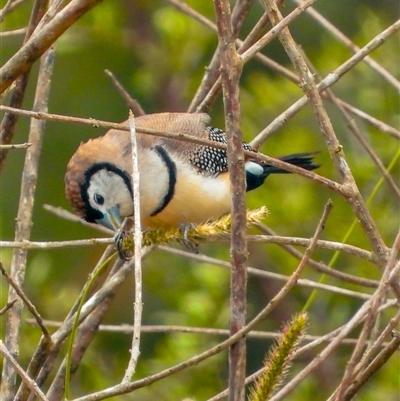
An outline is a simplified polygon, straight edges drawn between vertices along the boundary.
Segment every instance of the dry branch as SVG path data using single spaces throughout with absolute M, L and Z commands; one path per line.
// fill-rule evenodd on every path
M 32 218 L 35 195 L 40 157 L 45 125 L 45 121 L 32 120 L 31 123 L 28 142 L 33 144 L 27 149 L 22 177 L 21 189 L 15 233 L 15 241 L 21 241 L 29 239 L 32 225 Z M 50 48 L 41 61 L 35 96 L 35 100 L 33 108 L 36 111 L 47 111 L 51 82 L 51 77 L 54 61 L 54 49 Z M 18 301 L 7 313 L 6 339 L 5 344 L 13 357 L 16 357 L 19 353 L 20 341 L 20 324 L 23 306 L 22 301 Z M 4 401 L 11 401 L 14 397 L 16 390 L 16 372 L 13 366 L 8 359 L 4 361 L 2 373 L 2 386 L 0 392 L 0 398 Z M 11 266 L 10 275 L 13 281 L 18 287 L 22 287 L 24 282 L 27 254 L 27 250 L 18 248 L 14 250 Z M 16 295 L 14 288 L 10 288 L 8 297 L 9 301 L 14 299 Z

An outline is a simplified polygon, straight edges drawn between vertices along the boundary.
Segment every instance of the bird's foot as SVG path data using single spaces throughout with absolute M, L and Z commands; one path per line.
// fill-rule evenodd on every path
M 114 237 L 114 239 L 118 253 L 119 256 L 121 260 L 127 261 L 131 260 L 134 255 L 134 242 L 131 231 L 119 230 Z
M 199 244 L 196 242 L 188 238 L 188 233 L 190 229 L 194 229 L 195 228 L 195 224 L 191 223 L 192 224 L 182 224 L 180 227 L 180 231 L 182 232 L 183 238 L 182 242 L 188 249 L 194 253 L 198 254 L 199 252 Z

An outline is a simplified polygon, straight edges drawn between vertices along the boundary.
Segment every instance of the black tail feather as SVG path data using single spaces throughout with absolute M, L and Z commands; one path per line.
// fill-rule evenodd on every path
M 257 188 L 262 185 L 266 178 L 271 174 L 283 174 L 290 173 L 289 171 L 270 165 L 266 164 L 261 166 L 257 163 L 253 163 L 253 166 L 247 166 L 246 171 L 246 186 L 247 192 Z M 285 156 L 278 158 L 283 161 L 308 170 L 313 170 L 319 167 L 319 165 L 313 163 L 314 155 L 319 152 L 310 152 L 306 153 L 299 153 Z M 263 171 L 259 168 L 262 167 Z
M 313 170 L 319 167 L 319 165 L 313 163 L 314 155 L 319 152 L 308 152 L 306 153 L 300 153 L 279 157 L 279 159 L 290 164 L 303 168 L 307 170 Z M 264 165 L 264 170 L 265 178 L 270 174 L 276 173 L 281 174 L 290 173 L 289 171 L 269 165 Z

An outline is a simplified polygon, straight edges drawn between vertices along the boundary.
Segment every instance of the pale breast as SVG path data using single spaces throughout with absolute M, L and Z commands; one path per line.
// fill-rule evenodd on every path
M 230 211 L 230 186 L 228 173 L 223 173 L 215 177 L 205 176 L 197 173 L 193 168 L 178 161 L 177 164 L 177 180 L 173 197 L 169 203 L 161 212 L 154 216 L 142 218 L 142 225 L 149 227 L 178 227 L 183 224 L 197 223 L 202 223 L 208 220 L 213 220 Z

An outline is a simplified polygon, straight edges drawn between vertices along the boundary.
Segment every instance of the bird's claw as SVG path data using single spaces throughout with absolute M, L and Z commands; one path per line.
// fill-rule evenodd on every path
M 131 233 L 129 231 L 121 230 L 119 231 L 118 231 L 114 237 L 114 239 L 118 253 L 119 256 L 121 260 L 127 261 L 131 260 L 134 255 L 134 246 L 132 246 L 133 241 Z
M 180 227 L 180 231 L 182 232 L 183 238 L 182 242 L 188 249 L 194 253 L 198 254 L 199 252 L 199 244 L 188 238 L 188 235 L 189 229 L 192 229 L 196 226 L 192 223 L 188 224 L 182 224 Z

